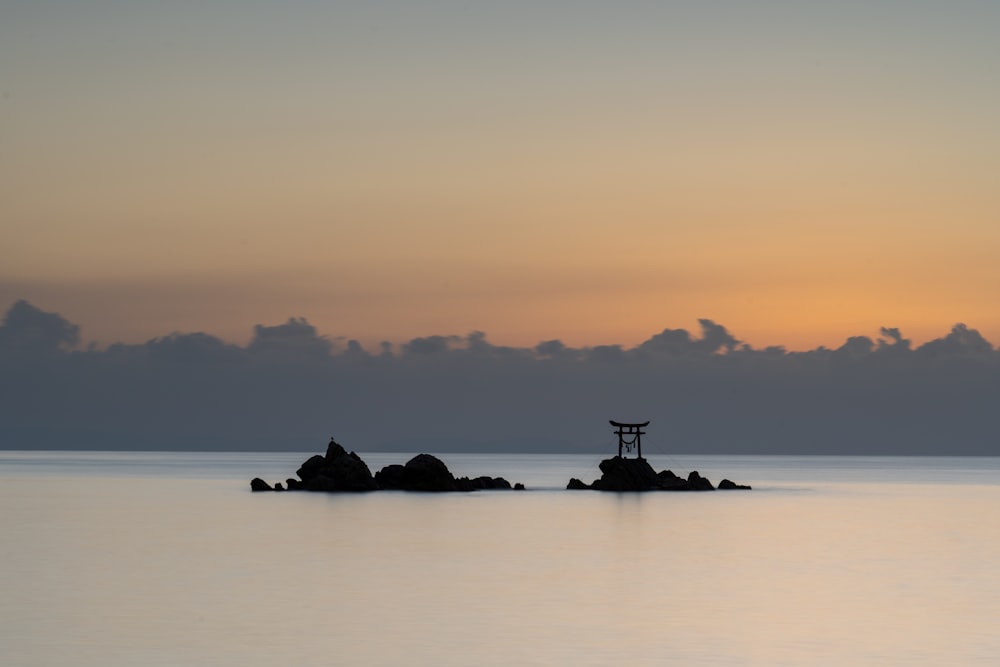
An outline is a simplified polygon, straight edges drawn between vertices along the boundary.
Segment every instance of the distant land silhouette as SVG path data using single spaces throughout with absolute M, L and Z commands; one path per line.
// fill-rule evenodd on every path
M 770 454 L 925 454 L 1000 455 L 1000 353 L 974 329 L 957 323 L 945 335 L 916 347 L 896 328 L 882 328 L 878 337 L 853 336 L 838 348 L 791 352 L 781 347 L 754 349 L 711 320 L 701 319 L 699 336 L 682 329 L 665 329 L 637 346 L 605 345 L 575 348 L 553 339 L 528 348 L 493 345 L 483 333 L 427 336 L 369 351 L 355 341 L 342 342 L 321 335 L 302 317 L 275 326 L 257 325 L 250 343 L 240 347 L 204 333 L 174 333 L 140 344 L 84 345 L 78 326 L 22 300 L 10 305 L 0 326 L 0 449 L 202 450 L 211 451 L 311 451 L 319 434 L 332 433 L 369 451 L 430 452 L 581 452 L 607 454 L 615 447 L 606 430 L 607 416 L 656 421 L 656 436 L 642 443 L 645 456 L 668 453 Z
M 418 454 L 404 464 L 389 464 L 373 475 L 366 462 L 354 451 L 349 452 L 332 438 L 324 455 L 314 454 L 296 470 L 296 476 L 271 484 L 259 477 L 250 480 L 251 492 L 307 491 L 335 493 L 364 493 L 381 490 L 428 492 L 470 492 L 480 490 L 526 490 L 522 483 L 513 484 L 501 477 L 480 476 L 456 478 L 443 461 L 432 455 L 424 453 Z M 657 473 L 644 458 L 618 455 L 601 461 L 602 477 L 589 484 L 572 477 L 566 486 L 567 490 L 592 490 L 618 492 L 653 491 L 709 491 L 717 489 L 708 479 L 693 470 L 685 479 L 668 470 Z M 724 478 L 717 488 L 723 490 L 750 490 L 750 485 L 740 485 Z
M 278 482 L 272 485 L 260 478 L 251 479 L 250 486 L 252 491 L 306 491 L 340 493 L 363 493 L 379 490 L 389 490 L 427 492 L 470 492 L 480 490 L 525 490 L 524 484 L 518 483 L 512 484 L 502 477 L 478 476 L 473 478 L 465 477 L 455 477 L 444 462 L 432 455 L 424 453 L 416 455 L 404 464 L 391 464 L 384 467 L 373 475 L 366 462 L 355 452 L 346 450 L 332 438 L 324 455 L 316 454 L 307 459 L 296 471 L 296 477 L 288 477 L 284 483 Z

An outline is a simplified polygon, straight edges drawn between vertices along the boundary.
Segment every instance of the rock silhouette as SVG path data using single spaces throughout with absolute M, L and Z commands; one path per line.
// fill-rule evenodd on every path
M 710 491 L 715 489 L 711 482 L 696 471 L 692 471 L 685 480 L 668 469 L 657 473 L 644 458 L 626 458 L 616 456 L 602 461 L 599 466 L 602 473 L 601 478 L 588 485 L 576 478 L 571 478 L 566 488 L 570 490 L 631 491 Z M 746 485 L 738 485 L 727 479 L 720 483 L 718 489 L 751 489 Z
M 472 479 L 465 477 L 456 478 L 441 460 L 431 454 L 417 454 L 404 465 L 394 464 L 386 466 L 373 475 L 365 462 L 354 451 L 348 452 L 332 438 L 324 455 L 315 455 L 306 460 L 296 472 L 298 479 L 290 478 L 286 480 L 286 488 L 290 491 L 302 490 L 324 492 L 365 492 L 379 490 L 398 490 L 422 492 L 466 492 L 491 489 L 512 489 L 523 490 L 524 486 L 519 483 L 513 486 L 503 477 L 480 476 Z M 261 478 L 251 480 L 251 491 L 274 491 L 285 490 L 279 482 L 273 487 Z
M 348 452 L 332 438 L 324 455 L 315 455 L 304 461 L 296 472 L 298 478 L 288 478 L 284 486 L 279 482 L 272 485 L 260 478 L 255 478 L 249 483 L 253 492 L 273 491 L 362 492 L 389 490 L 420 492 L 468 492 L 480 490 L 524 490 L 524 484 L 513 485 L 502 477 L 455 477 L 443 461 L 432 455 L 424 453 L 416 455 L 404 464 L 389 464 L 373 475 L 365 462 L 354 451 Z M 618 492 L 645 491 L 709 491 L 717 489 L 709 480 L 693 470 L 685 479 L 668 470 L 656 472 L 646 459 L 616 456 L 600 462 L 601 477 L 589 485 L 573 477 L 565 487 L 570 490 L 594 490 Z M 751 489 L 750 485 L 742 485 L 725 478 L 718 486 L 719 490 Z
M 348 452 L 340 445 L 331 439 L 325 456 L 315 455 L 304 462 L 297 472 L 301 482 L 301 489 L 312 491 L 322 491 L 333 492 L 340 491 L 355 492 L 374 491 L 378 487 L 367 465 L 355 452 Z
M 251 482 L 251 490 L 256 492 L 259 491 L 274 491 L 273 487 L 265 481 L 260 478 L 254 478 Z
M 429 454 L 419 454 L 403 465 L 394 464 L 384 467 L 374 477 L 380 489 L 433 492 L 460 491 L 470 491 L 488 489 L 512 489 L 511 483 L 501 477 L 492 478 L 487 476 L 482 476 L 471 479 L 467 477 L 455 478 L 441 460 Z

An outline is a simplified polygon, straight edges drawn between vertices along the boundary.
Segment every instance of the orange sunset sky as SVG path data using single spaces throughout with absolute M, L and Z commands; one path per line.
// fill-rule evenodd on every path
M 963 321 L 1000 344 L 1000 2 L 386 2 L 342 3 L 212 0 L 196 3 L 16 0 L 0 6 L 0 310 L 22 297 L 81 326 L 83 341 L 141 341 L 175 331 L 201 331 L 245 343 L 255 325 L 303 315 L 324 334 L 374 342 L 483 330 L 495 344 L 528 345 L 556 337 L 571 345 L 636 344 L 666 327 L 697 329 L 697 317 L 711 318 L 751 345 L 807 349 L 893 326 L 920 343 Z

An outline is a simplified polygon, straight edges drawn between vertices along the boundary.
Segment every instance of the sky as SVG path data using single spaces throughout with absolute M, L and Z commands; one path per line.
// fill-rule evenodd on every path
M 554 338 L 573 346 L 637 345 L 665 327 L 695 329 L 701 317 L 724 323 L 752 346 L 839 347 L 847 337 L 899 326 L 918 344 L 962 322 L 1000 340 L 1000 216 L 1000 39 L 1000 3 L 982 1 L 702 2 L 351 2 L 208 0 L 198 2 L 9 0 L 0 5 L 0 309 L 24 299 L 80 325 L 84 341 L 140 343 L 171 332 L 203 332 L 246 346 L 257 324 L 304 317 L 323 334 L 373 344 L 485 330 L 496 343 L 523 347 Z

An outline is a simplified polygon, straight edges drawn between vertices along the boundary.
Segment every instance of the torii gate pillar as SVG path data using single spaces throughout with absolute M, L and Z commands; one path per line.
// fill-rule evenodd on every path
M 651 422 L 647 421 L 642 423 L 621 423 L 610 419 L 610 424 L 618 429 L 614 431 L 618 436 L 619 440 L 618 445 L 618 457 L 621 459 L 623 448 L 629 452 L 634 444 L 638 459 L 642 459 L 641 450 L 641 435 L 646 434 L 641 429 L 647 426 Z

